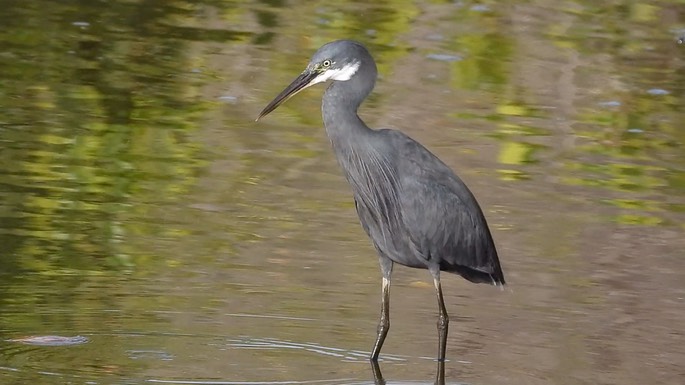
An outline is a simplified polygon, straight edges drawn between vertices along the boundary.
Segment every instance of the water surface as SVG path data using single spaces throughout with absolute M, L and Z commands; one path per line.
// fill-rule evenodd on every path
M 451 320 L 445 381 L 452 384 L 681 384 L 684 377 L 685 251 L 685 51 L 674 32 L 683 29 L 685 7 L 676 1 L 646 2 L 535 1 L 493 2 L 387 1 L 383 2 L 179 1 L 9 1 L 0 16 L 0 229 L 0 382 L 7 384 L 257 383 L 264 384 L 369 384 L 374 379 L 366 358 L 374 338 L 380 302 L 380 275 L 373 249 L 358 223 L 350 193 L 333 157 L 319 116 L 321 87 L 300 94 L 259 123 L 253 121 L 263 106 L 302 70 L 310 55 L 324 42 L 344 37 L 364 41 L 378 61 L 380 80 L 360 114 L 373 127 L 397 127 L 419 140 L 458 172 L 478 198 L 491 225 L 509 287 L 504 291 L 445 275 L 443 284 Z M 390 333 L 383 350 L 381 366 L 388 383 L 432 383 L 435 373 L 437 307 L 427 271 L 397 268 L 393 278 Z

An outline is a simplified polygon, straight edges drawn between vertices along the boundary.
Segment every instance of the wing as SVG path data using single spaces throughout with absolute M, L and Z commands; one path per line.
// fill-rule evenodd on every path
M 398 175 L 400 180 L 400 200 L 403 223 L 413 246 L 419 254 L 431 264 L 439 264 L 441 270 L 455 272 L 474 282 L 505 283 L 497 254 L 486 220 L 474 196 L 460 178 L 432 153 L 420 144 L 399 131 L 385 130 L 397 152 Z

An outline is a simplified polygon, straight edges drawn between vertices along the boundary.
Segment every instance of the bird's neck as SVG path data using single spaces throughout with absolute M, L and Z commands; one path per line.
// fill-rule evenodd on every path
M 338 82 L 333 82 L 324 93 L 322 105 L 322 112 L 324 124 L 327 134 L 336 152 L 360 142 L 373 133 L 373 130 L 366 125 L 357 114 L 357 110 L 359 106 L 369 93 L 373 87 L 373 82 L 364 82 L 363 79 L 354 77 L 348 81 Z
M 376 131 L 368 127 L 357 114 L 358 107 L 368 94 L 373 86 L 373 82 L 354 84 L 354 78 L 343 82 L 333 82 L 327 89 L 323 96 L 322 109 L 323 119 L 326 131 L 338 162 L 346 178 L 353 188 L 355 199 L 363 199 L 357 196 L 358 191 L 364 190 L 363 180 L 368 180 L 367 176 L 370 177 L 367 162 L 372 160 L 371 156 L 376 153 L 375 148 L 378 142 L 375 135 Z

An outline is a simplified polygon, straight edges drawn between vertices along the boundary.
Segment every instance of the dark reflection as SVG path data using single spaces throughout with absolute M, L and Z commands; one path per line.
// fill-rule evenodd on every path
M 261 26 L 270 28 L 278 26 L 278 20 L 275 13 L 266 11 L 257 11 L 255 12 L 258 22 Z
M 371 367 L 374 379 L 374 383 L 377 385 L 385 385 L 386 383 L 381 370 L 380 366 L 378 362 L 373 360 L 370 360 Z M 438 361 L 437 364 L 434 385 L 445 385 L 445 365 L 444 361 Z
M 276 34 L 272 32 L 266 32 L 254 36 L 253 40 L 253 44 L 258 45 L 266 45 L 270 44 L 273 40 L 275 38 Z

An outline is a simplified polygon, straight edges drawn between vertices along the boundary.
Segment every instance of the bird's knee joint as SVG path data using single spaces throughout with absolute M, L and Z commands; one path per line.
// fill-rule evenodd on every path
M 438 322 L 437 324 L 438 328 L 442 330 L 447 328 L 449 323 L 449 318 L 445 315 L 446 316 L 441 316 L 438 318 Z
M 381 322 L 378 326 L 377 330 L 379 334 L 380 333 L 387 333 L 389 330 L 390 326 L 389 322 Z

